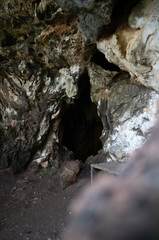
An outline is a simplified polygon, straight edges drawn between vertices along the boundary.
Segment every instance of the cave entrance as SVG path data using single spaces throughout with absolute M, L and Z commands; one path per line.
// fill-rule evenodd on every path
M 86 72 L 79 80 L 79 98 L 75 100 L 74 104 L 65 104 L 65 111 L 61 123 L 60 127 L 62 130 L 62 135 L 61 144 L 65 146 L 69 149 L 74 152 L 76 158 L 80 159 L 84 162 L 90 155 L 96 155 L 102 147 L 102 143 L 99 138 L 101 135 L 103 127 L 101 120 L 97 113 L 97 109 L 96 104 L 91 101 L 90 96 L 90 83 L 89 78 Z

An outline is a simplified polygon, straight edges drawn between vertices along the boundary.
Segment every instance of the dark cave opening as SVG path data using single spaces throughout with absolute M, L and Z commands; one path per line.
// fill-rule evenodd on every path
M 83 161 L 84 162 L 88 157 L 92 155 L 96 155 L 102 147 L 102 143 L 99 138 L 101 135 L 103 127 L 101 120 L 97 113 L 97 109 L 96 104 L 91 101 L 90 96 L 90 83 L 89 78 L 86 72 L 79 80 L 79 98 L 74 101 L 74 104 L 69 104 L 65 103 L 65 110 L 60 126 L 60 131 L 62 132 L 61 143 L 64 147 L 65 146 L 74 153 L 74 157 Z
M 91 60 L 91 62 L 93 62 L 102 67 L 103 69 L 113 71 L 117 71 L 117 72 L 121 71 L 119 67 L 114 64 L 109 62 L 105 57 L 105 55 L 101 52 L 97 50 L 96 51 Z

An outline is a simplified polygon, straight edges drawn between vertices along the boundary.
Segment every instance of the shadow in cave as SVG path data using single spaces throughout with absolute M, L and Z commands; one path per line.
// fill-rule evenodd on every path
M 16 45 L 16 39 L 9 33 L 5 30 L 3 31 L 4 39 L 2 41 L 2 47 L 6 47 L 13 46 L 15 43 Z
M 102 144 L 99 138 L 101 135 L 103 127 L 101 120 L 97 114 L 97 108 L 95 104 L 91 101 L 90 96 L 90 85 L 89 78 L 86 72 L 79 80 L 79 90 L 80 94 L 78 99 L 75 100 L 74 104 L 65 104 L 66 111 L 65 111 L 61 122 L 60 127 L 62 134 L 61 144 L 65 146 L 69 149 L 74 152 L 76 158 L 80 159 L 80 160 L 84 161 L 91 155 L 95 155 L 99 152 L 97 151 L 102 148 Z
M 130 13 L 133 8 L 139 1 L 140 0 L 130 0 L 132 1 L 124 0 L 114 0 L 114 6 L 112 12 L 110 24 L 103 26 L 103 29 L 102 29 L 99 37 L 98 40 L 100 39 L 101 40 L 107 38 L 113 34 L 114 34 L 117 28 L 123 24 L 127 24 L 128 20 L 128 17 Z
M 93 56 L 91 60 L 91 62 L 93 62 L 102 67 L 103 69 L 112 71 L 116 71 L 118 72 L 122 70 L 116 65 L 112 63 L 111 63 L 106 59 L 104 54 L 98 50 L 97 49 Z

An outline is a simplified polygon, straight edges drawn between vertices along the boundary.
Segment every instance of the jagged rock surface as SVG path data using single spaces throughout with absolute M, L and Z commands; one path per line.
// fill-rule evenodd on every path
M 27 1 L 5 0 L 0 2 L 0 129 L 0 168 L 12 167 L 13 172 L 18 172 L 27 167 L 30 161 L 48 161 L 49 166 L 54 166 L 54 171 L 62 165 L 63 144 L 73 152 L 70 158 L 77 159 L 77 152 L 84 162 L 89 155 L 95 155 L 100 149 L 100 157 L 103 153 L 102 161 L 113 160 L 124 160 L 135 149 L 141 146 L 157 118 L 156 111 L 156 102 L 158 98 L 158 28 L 157 13 L 159 6 L 157 1 L 143 1 L 129 12 L 130 8 L 128 3 L 128 10 L 124 14 L 124 21 L 118 21 L 123 7 L 127 5 L 125 0 L 113 1 L 57 1 L 48 0 L 34 1 Z M 98 49 L 103 52 L 106 58 L 95 57 L 97 51 L 96 44 L 86 40 L 96 40 L 99 36 L 103 36 L 97 43 Z M 117 16 L 114 21 L 114 6 L 120 6 Z M 63 11 L 55 2 L 59 3 L 64 9 Z M 108 61 L 117 65 L 109 66 Z M 98 139 L 101 134 L 101 143 Z M 130 4 L 134 5 L 135 1 Z M 69 140 L 71 135 L 72 141 Z
M 33 0 L 26 3 L 23 1 L 16 2 L 17 1 L 4 1 L 0 6 L 0 21 L 1 25 L 0 50 L 1 65 L 0 84 L 0 113 L 1 121 L 0 126 L 1 168 L 7 167 L 12 165 L 13 171 L 17 172 L 26 167 L 29 162 L 35 157 L 40 159 L 51 158 L 57 150 L 53 151 L 54 142 L 58 142 L 58 125 L 60 121 L 59 117 L 63 101 L 69 103 L 78 93 L 78 88 L 77 84 L 79 76 L 83 73 L 86 63 L 92 55 L 93 45 L 88 48 L 84 41 L 82 36 L 77 27 L 76 18 L 66 13 L 62 12 L 53 1 L 42 2 L 38 5 Z
M 150 0 L 140 1 L 134 8 L 130 14 L 127 22 L 119 26 L 115 33 L 108 38 L 101 41 L 97 44 L 99 50 L 103 52 L 108 60 L 109 61 L 117 65 L 122 69 L 129 72 L 133 78 L 139 83 L 144 85 L 149 88 L 153 88 L 154 90 L 159 91 L 159 81 L 158 77 L 159 71 L 159 64 L 158 41 L 158 26 L 159 28 L 158 18 L 159 4 L 157 0 L 152 1 Z
M 92 100 L 96 102 L 98 110 L 102 120 L 103 126 L 103 132 L 102 136 L 103 146 L 103 151 L 106 156 L 107 161 L 115 160 L 122 161 L 127 158 L 130 153 L 135 149 L 141 147 L 145 140 L 145 138 L 155 123 L 157 119 L 157 101 L 159 97 L 158 93 L 143 86 L 135 84 L 130 81 L 130 75 L 126 72 L 122 72 L 118 73 L 111 71 L 107 71 L 96 65 L 92 64 L 89 68 L 90 81 L 92 86 L 91 91 Z M 98 156 L 97 159 L 98 162 Z
M 159 6 L 158 1 L 140 1 L 131 12 L 128 18 L 128 22 L 118 27 L 115 33 L 108 38 L 97 43 L 98 49 L 104 53 L 106 58 L 111 62 L 117 65 L 122 69 L 131 75 L 131 81 L 141 84 L 148 88 L 147 90 L 142 88 L 138 86 L 141 90 L 133 96 L 133 89 L 130 85 L 124 88 L 123 84 L 120 94 L 124 100 L 128 97 L 130 101 L 128 104 L 129 108 L 124 110 L 124 116 L 118 116 L 118 122 L 104 146 L 105 152 L 109 152 L 112 156 L 111 159 L 121 158 L 125 156 L 142 143 L 143 143 L 145 137 L 149 131 L 149 128 L 153 126 L 156 119 L 156 101 L 158 98 L 158 93 L 159 87 L 158 82 L 158 63 L 159 59 L 158 50 L 158 20 L 157 14 Z M 118 85 L 117 88 L 112 91 L 116 96 L 110 98 L 112 99 L 118 98 L 120 89 Z M 121 102 L 120 104 L 119 111 L 122 111 L 122 104 L 126 104 Z M 114 104 L 118 105 L 119 101 L 115 99 Z M 149 89 L 154 89 L 155 91 L 148 90 Z M 125 99 L 124 94 L 128 96 Z
M 79 28 L 85 38 L 85 40 L 96 40 L 99 36 L 102 29 L 103 25 L 108 25 L 111 21 L 111 17 L 113 6 L 117 0 L 98 1 L 92 0 L 85 0 L 87 1 L 79 0 L 72 1 L 70 0 L 64 0 L 66 1 L 60 0 L 56 0 L 56 1 L 62 8 L 63 9 L 72 13 L 78 15 L 79 21 Z

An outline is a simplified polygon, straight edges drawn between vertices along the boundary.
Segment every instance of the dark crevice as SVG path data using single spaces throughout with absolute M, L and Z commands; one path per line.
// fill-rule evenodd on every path
M 139 1 L 140 0 L 133 0 L 129 1 L 125 0 L 117 0 L 112 12 L 112 21 L 113 19 L 115 20 L 117 25 L 120 26 L 118 25 L 124 22 L 127 22 L 128 17 L 132 9 Z
M 79 89 L 80 93 L 79 98 L 75 100 L 74 104 L 69 104 L 69 105 L 65 103 L 65 110 L 60 126 L 60 132 L 62 132 L 61 144 L 65 146 L 69 149 L 74 152 L 76 158 L 80 159 L 80 160 L 84 161 L 91 155 L 96 155 L 101 148 L 102 148 L 102 144 L 99 138 L 101 135 L 103 127 L 101 120 L 97 114 L 97 109 L 95 103 L 92 102 L 90 98 L 90 84 L 88 75 L 86 72 L 79 80 Z
M 107 38 L 108 36 L 112 35 L 121 24 L 127 24 L 128 18 L 129 15 L 132 9 L 139 1 L 140 0 L 130 0 L 132 1 L 124 0 L 114 0 L 114 2 L 116 2 L 113 9 L 111 19 L 111 23 L 107 25 L 103 26 L 103 28 L 100 35 L 99 39 Z
M 3 61 L 7 61 L 7 58 L 3 56 L 0 54 L 0 60 L 1 64 Z
M 2 47 L 6 47 L 11 46 L 16 44 L 16 39 L 10 34 L 6 31 L 4 29 L 4 33 L 5 37 L 2 41 Z
M 120 72 L 121 71 L 119 67 L 114 64 L 113 64 L 109 62 L 108 61 L 105 57 L 105 55 L 101 52 L 97 50 L 96 51 L 91 60 L 93 62 L 100 66 L 104 69 L 107 70 Z

